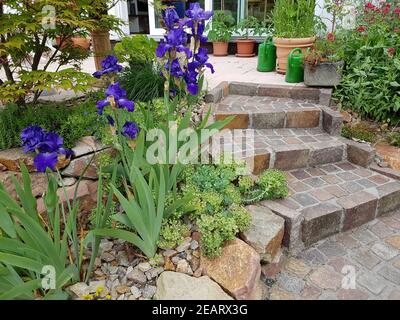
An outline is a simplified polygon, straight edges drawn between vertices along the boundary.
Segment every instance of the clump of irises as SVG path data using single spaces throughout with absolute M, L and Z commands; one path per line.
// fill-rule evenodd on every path
M 102 62 L 102 70 L 94 72 L 93 77 L 99 78 L 107 76 L 110 81 L 110 84 L 105 92 L 106 98 L 97 102 L 96 106 L 99 115 L 103 115 L 105 106 L 111 106 L 113 112 L 113 116 L 107 114 L 106 117 L 109 123 L 112 127 L 116 126 L 118 127 L 118 117 L 116 111 L 119 109 L 124 109 L 130 112 L 134 112 L 135 108 L 135 103 L 127 98 L 127 91 L 120 87 L 120 82 L 115 81 L 116 74 L 122 71 L 122 66 L 118 64 L 118 60 L 115 56 L 109 55 Z M 126 121 L 122 128 L 119 128 L 121 134 L 130 139 L 135 139 L 140 131 L 136 123 L 130 121 Z
M 54 132 L 49 132 L 37 125 L 31 125 L 24 129 L 21 134 L 21 140 L 23 149 L 25 153 L 36 153 L 34 160 L 34 165 L 38 172 L 46 172 L 47 169 L 54 171 L 58 163 L 58 156 L 63 155 L 67 158 L 71 158 L 73 154 L 72 151 L 63 147 L 63 138 Z
M 189 9 L 185 12 L 186 17 L 180 21 L 178 14 L 174 8 L 168 8 L 163 11 L 163 19 L 166 30 L 166 34 L 157 48 L 156 53 L 157 57 L 164 60 L 165 69 L 162 74 L 166 79 L 166 90 L 169 90 L 169 80 L 172 78 L 178 87 L 182 78 L 185 83 L 187 92 L 192 95 L 197 95 L 199 92 L 199 82 L 207 66 L 214 74 L 214 67 L 208 62 L 208 50 L 200 46 L 208 40 L 204 34 L 205 22 L 211 18 L 212 12 L 203 10 L 198 3 L 191 3 Z

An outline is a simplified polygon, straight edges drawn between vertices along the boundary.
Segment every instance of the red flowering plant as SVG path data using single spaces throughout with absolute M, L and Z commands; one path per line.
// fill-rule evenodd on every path
M 390 2 L 382 1 L 379 5 L 369 2 L 357 9 L 356 22 L 354 29 L 341 31 L 340 36 L 344 44 L 342 54 L 343 58 L 347 63 L 342 82 L 335 94 L 343 108 L 350 108 L 362 115 L 380 121 L 389 120 L 395 123 L 400 116 L 400 7 Z
M 336 37 L 334 33 L 329 32 L 325 39 L 318 39 L 315 43 L 312 49 L 308 51 L 307 55 L 305 57 L 305 61 L 311 65 L 316 65 L 321 62 L 336 62 L 341 60 L 341 52 L 343 47 L 341 41 L 341 39 Z

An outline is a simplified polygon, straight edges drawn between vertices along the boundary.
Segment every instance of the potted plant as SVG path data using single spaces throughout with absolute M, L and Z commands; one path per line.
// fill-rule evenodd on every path
M 340 51 L 342 46 L 333 33 L 328 33 L 326 39 L 321 39 L 317 40 L 313 48 L 306 53 L 304 67 L 304 81 L 307 86 L 330 87 L 336 86 L 340 83 L 341 77 L 341 72 L 344 66 L 344 61 L 342 60 Z
M 312 47 L 315 40 L 314 24 L 315 20 L 315 0 L 276 0 L 272 18 L 273 20 L 275 31 L 273 41 L 277 48 L 277 52 L 278 66 L 277 71 L 285 75 L 288 56 L 291 51 L 296 48 L 300 48 L 306 54 L 307 49 Z
M 241 38 L 236 41 L 237 45 L 237 52 L 236 56 L 241 57 L 252 57 L 255 55 L 254 50 L 254 46 L 256 41 L 253 39 L 249 39 L 250 33 L 254 36 L 256 35 L 260 35 L 264 32 L 264 28 L 261 22 L 256 18 L 252 16 L 244 19 L 238 23 L 236 30 L 240 35 Z
M 211 23 L 207 24 L 208 38 L 213 44 L 213 56 L 228 56 L 228 46 L 232 36 L 233 31 L 232 27 L 235 25 L 235 21 L 232 15 L 223 11 L 214 11 L 214 14 Z

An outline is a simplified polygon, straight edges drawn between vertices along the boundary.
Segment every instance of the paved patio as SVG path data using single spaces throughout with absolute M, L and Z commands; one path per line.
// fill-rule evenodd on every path
M 304 86 L 304 83 L 294 84 L 285 83 L 285 77 L 275 72 L 270 72 L 266 73 L 257 71 L 257 57 L 247 58 L 239 58 L 232 55 L 225 57 L 215 57 L 210 54 L 210 62 L 214 65 L 215 71 L 213 75 L 208 69 L 206 72 L 206 84 L 208 91 L 214 88 L 223 81 L 233 81 L 254 83 L 263 84 L 297 86 Z M 55 100 L 57 101 L 72 98 L 76 95 L 72 92 L 67 92 L 63 91 L 63 92 L 48 96 L 43 96 L 42 100 Z M 95 67 L 94 60 L 91 56 L 91 58 L 84 60 L 81 65 L 82 71 L 89 73 L 95 72 Z
M 321 241 L 297 256 L 288 258 L 282 272 L 273 280 L 267 280 L 271 287 L 270 292 L 270 299 L 277 300 L 378 300 L 386 299 L 393 300 L 400 300 L 400 210 L 390 215 L 381 217 L 361 227 L 331 237 Z

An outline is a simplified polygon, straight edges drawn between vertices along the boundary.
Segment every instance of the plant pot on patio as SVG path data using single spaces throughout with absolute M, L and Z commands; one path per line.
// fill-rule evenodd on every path
M 299 0 L 295 1 L 291 0 L 275 0 L 275 4 L 273 14 L 273 23 L 275 31 L 273 41 L 277 49 L 277 58 L 278 62 L 277 73 L 286 74 L 287 61 L 289 53 L 296 48 L 300 48 L 303 52 L 304 55 L 308 48 L 312 47 L 315 41 L 314 33 L 315 15 L 316 0 Z
M 255 44 L 255 40 L 249 39 L 239 39 L 236 41 L 237 47 L 237 51 L 236 56 L 241 57 L 251 57 L 255 56 L 254 49 Z
M 75 48 L 80 48 L 84 50 L 89 50 L 91 41 L 90 39 L 83 37 L 73 37 L 72 39 L 72 43 Z
M 278 65 L 277 72 L 282 74 L 286 74 L 287 62 L 289 54 L 292 50 L 296 48 L 300 48 L 305 55 L 308 49 L 312 47 L 315 41 L 316 37 L 300 38 L 282 38 L 274 37 L 273 41 L 277 49 L 276 50 Z
M 315 65 L 305 62 L 304 67 L 304 82 L 307 86 L 314 87 L 334 87 L 340 84 L 341 77 L 341 72 L 344 65 L 344 61 L 340 61 L 336 62 L 320 62 Z
M 228 50 L 229 42 L 231 39 L 233 31 L 233 26 L 235 22 L 233 16 L 222 11 L 216 10 L 212 18 L 211 23 L 207 24 L 208 37 L 209 41 L 212 41 L 213 45 L 213 56 L 228 56 Z

